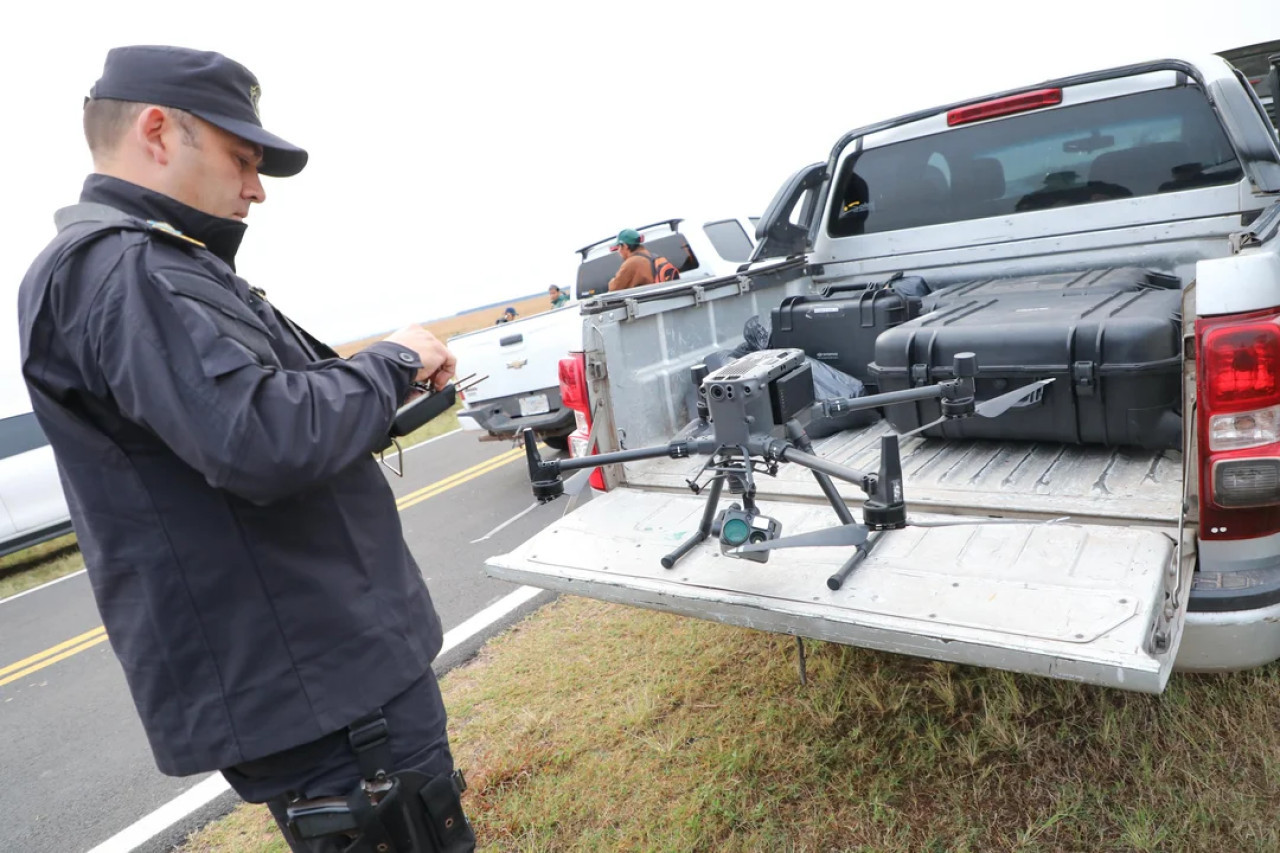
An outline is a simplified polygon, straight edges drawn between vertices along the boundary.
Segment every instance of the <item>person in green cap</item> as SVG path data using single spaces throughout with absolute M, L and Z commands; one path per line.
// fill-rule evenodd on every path
M 623 260 L 617 274 L 609 281 L 608 290 L 614 291 L 661 282 L 673 281 L 679 277 L 678 269 L 664 257 L 655 257 L 643 245 L 643 237 L 635 230 L 630 228 L 621 230 L 610 250 L 618 252 Z

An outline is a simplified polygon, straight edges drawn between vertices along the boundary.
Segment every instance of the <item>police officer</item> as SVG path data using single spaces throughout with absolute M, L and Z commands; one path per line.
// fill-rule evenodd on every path
M 31 266 L 19 289 L 21 364 L 36 415 L 52 444 L 98 606 L 161 771 L 175 777 L 220 769 L 244 800 L 267 803 L 282 826 L 290 802 L 349 793 L 374 772 L 415 771 L 427 779 L 452 778 L 445 712 L 431 664 L 443 644 L 441 626 L 422 576 L 404 541 L 394 496 L 371 454 L 387 445 L 389 423 L 416 380 L 442 387 L 454 373 L 454 357 L 431 333 L 412 325 L 344 360 L 289 321 L 236 273 L 235 260 L 251 205 L 266 200 L 260 176 L 291 177 L 306 166 L 307 152 L 264 130 L 258 114 L 259 82 L 246 68 L 217 53 L 148 45 L 113 49 L 84 106 L 84 127 L 94 164 L 78 204 L 57 213 L 58 233 Z M 434 811 L 454 816 L 436 835 L 466 850 L 473 842 L 452 785 L 452 800 Z M 341 850 L 342 839 L 299 840 L 284 832 L 294 850 Z

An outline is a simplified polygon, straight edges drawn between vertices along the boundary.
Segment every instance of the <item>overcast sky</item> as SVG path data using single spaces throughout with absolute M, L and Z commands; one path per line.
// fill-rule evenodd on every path
M 219 51 L 248 66 L 260 78 L 263 125 L 310 151 L 309 166 L 295 179 L 265 179 L 267 202 L 254 208 L 238 264 L 240 273 L 316 335 L 335 343 L 573 282 L 576 248 L 635 224 L 663 219 L 758 215 L 787 174 L 826 155 L 839 134 L 860 124 L 967 97 L 1124 62 L 1214 51 L 1280 37 L 1280 4 L 1274 0 L 1007 2 L 731 2 L 377 3 L 329 5 L 313 3 L 104 4 L 66 1 L 23 5 L 26 20 L 18 25 L 11 12 L 0 34 L 0 75 L 6 118 L 2 139 L 9 191 L 0 211 L 0 286 L 10 307 L 26 266 L 52 235 L 52 211 L 74 201 L 91 166 L 80 129 L 80 105 L 112 45 L 165 43 Z M 13 399 L 17 354 L 13 308 L 0 328 L 0 399 Z

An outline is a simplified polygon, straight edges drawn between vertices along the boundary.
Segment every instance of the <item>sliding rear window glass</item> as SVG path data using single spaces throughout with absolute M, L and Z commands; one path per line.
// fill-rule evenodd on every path
M 846 161 L 836 184 L 835 202 L 827 225 L 830 236 L 850 236 L 961 221 L 1237 182 L 1243 177 L 1241 167 L 1220 124 L 1198 87 L 1182 87 L 1141 93 L 1072 106 L 1039 110 L 866 150 Z
M 45 446 L 49 443 L 33 413 L 26 413 L 15 416 L 0 419 L 0 459 L 7 458 Z

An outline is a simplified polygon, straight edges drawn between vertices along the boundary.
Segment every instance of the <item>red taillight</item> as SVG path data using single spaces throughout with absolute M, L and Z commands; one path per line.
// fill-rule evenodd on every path
M 1199 363 L 1197 372 L 1200 473 L 1201 538 L 1227 540 L 1248 539 L 1280 532 L 1280 319 L 1273 310 L 1226 318 L 1198 319 Z
M 560 360 L 558 364 L 560 392 L 563 404 L 575 411 L 589 413 L 587 401 L 588 393 L 585 375 L 585 355 L 580 352 L 570 357 Z
M 953 109 L 946 114 L 949 127 L 1056 105 L 1062 103 L 1062 90 L 1058 88 L 1049 88 L 1005 97 Z
M 578 429 L 569 438 L 570 457 L 580 457 L 586 450 L 587 439 L 592 425 L 589 402 L 589 391 L 586 379 L 585 353 L 576 353 L 570 357 L 559 361 L 559 378 L 561 399 L 565 406 L 574 411 Z M 599 490 L 606 490 L 602 472 L 598 467 L 590 474 L 589 483 L 592 488 Z M 597 450 L 591 449 L 591 455 L 595 454 Z

